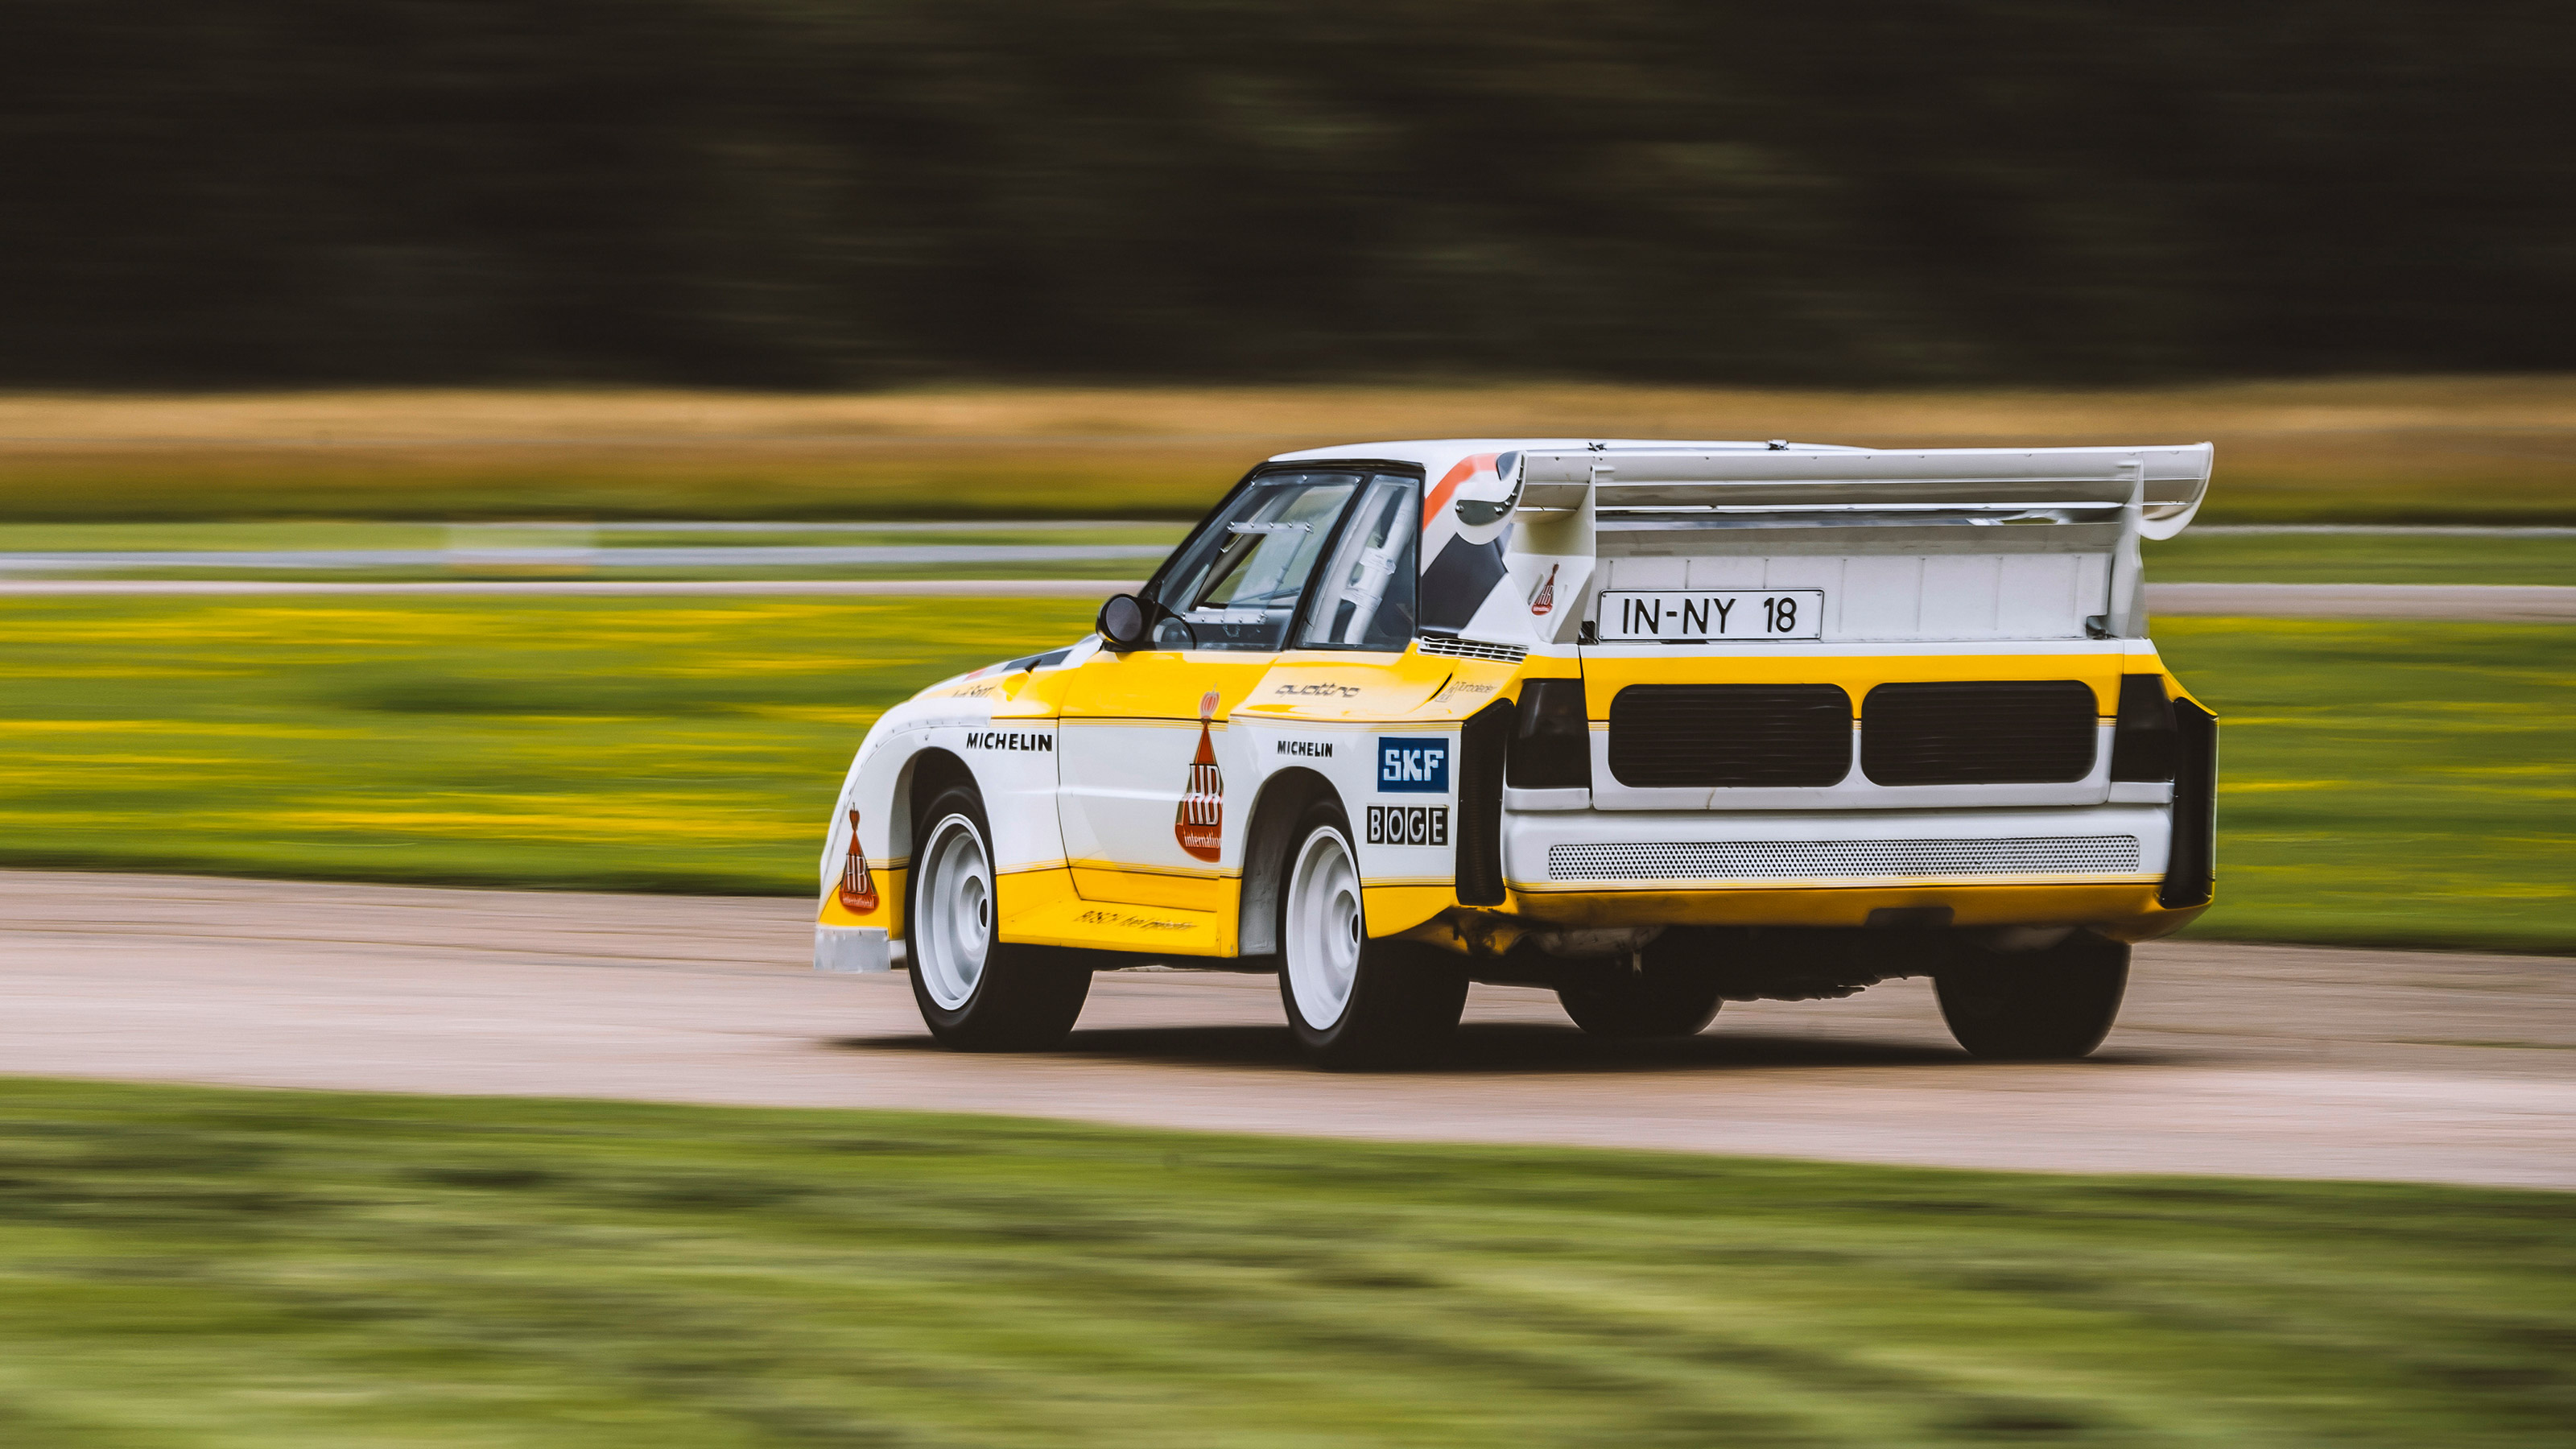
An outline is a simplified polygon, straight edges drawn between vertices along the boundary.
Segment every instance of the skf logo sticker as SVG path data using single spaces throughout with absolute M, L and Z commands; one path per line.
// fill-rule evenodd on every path
M 855 913 L 872 913 L 878 908 L 879 898 L 861 843 L 859 831 L 860 813 L 853 808 L 848 813 L 850 827 L 844 867 L 837 889 L 838 898 L 843 907 Z
M 1367 843 L 1375 845 L 1416 845 L 1445 846 L 1449 844 L 1449 808 L 1445 806 L 1373 806 L 1367 809 Z
M 1212 749 L 1211 723 L 1220 698 L 1216 692 L 1207 692 L 1200 702 L 1201 736 L 1189 771 L 1186 789 L 1176 809 L 1175 836 L 1182 850 L 1195 859 L 1212 862 L 1220 859 L 1222 847 L 1222 778 Z
M 1383 793 L 1448 793 L 1450 743 L 1447 739 L 1382 737 L 1377 741 L 1378 753 L 1377 789 Z

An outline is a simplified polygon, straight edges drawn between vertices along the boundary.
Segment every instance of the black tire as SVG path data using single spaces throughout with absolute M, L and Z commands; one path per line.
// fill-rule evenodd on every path
M 1311 806 L 1300 820 L 1282 868 L 1277 929 L 1283 1009 L 1300 1045 L 1318 1065 L 1339 1070 L 1413 1065 L 1434 1056 L 1454 1035 L 1470 985 L 1462 962 L 1431 946 L 1368 938 L 1347 819 L 1340 807 L 1328 801 Z
M 2049 949 L 2006 954 L 1956 942 L 1945 965 L 1935 973 L 1935 988 L 1942 1014 L 1958 1044 L 1980 1059 L 2004 1061 L 2074 1060 L 2086 1056 L 2102 1042 L 2116 1019 L 2125 989 L 2130 947 L 2079 929 Z
M 1562 1008 L 1586 1034 L 1614 1039 L 1661 1039 L 1694 1036 L 1712 1021 L 1721 1007 L 1720 984 L 1709 960 L 1686 951 L 1687 933 L 1669 932 L 1630 960 L 1605 964 L 1586 975 L 1563 983 L 1556 989 Z
M 908 972 L 917 1006 L 932 1036 L 944 1046 L 967 1051 L 1040 1051 L 1060 1045 L 1078 1018 L 1090 985 L 1090 969 L 1066 963 L 1064 952 L 994 940 L 998 911 L 990 831 L 978 791 L 962 784 L 939 792 L 917 818 L 915 861 L 909 877 L 905 918 Z M 981 864 L 979 892 L 974 866 Z

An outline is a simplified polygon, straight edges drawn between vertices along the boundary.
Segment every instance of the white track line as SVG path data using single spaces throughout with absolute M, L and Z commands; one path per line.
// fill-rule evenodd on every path
M 606 581 L 573 580 L 381 582 L 291 582 L 260 580 L 0 580 L 0 597 L 441 595 L 450 596 L 955 596 L 1097 598 L 1141 587 L 1135 580 L 1019 579 Z M 2171 583 L 2148 586 L 2149 610 L 2160 615 L 2343 619 L 2434 619 L 2517 622 L 2576 622 L 2576 586 L 2530 586 Z
M 2150 613 L 2173 616 L 2234 616 L 2329 619 L 2432 619 L 2513 622 L 2576 622 L 2576 586 L 2484 585 L 2169 583 L 2147 587 Z
M 752 567 L 935 566 L 1015 564 L 1053 566 L 1158 561 L 1171 551 L 1165 543 L 1092 545 L 810 545 L 523 549 L 501 548 L 126 551 L 0 553 L 0 574 L 182 569 L 338 570 L 509 566 L 686 569 Z
M 1057 579 L 981 580 L 748 580 L 636 581 L 576 580 L 376 582 L 291 582 L 258 580 L 0 580 L 0 597 L 209 595 L 226 596 L 428 595 L 465 596 L 987 596 L 1105 598 L 1141 587 L 1141 581 Z

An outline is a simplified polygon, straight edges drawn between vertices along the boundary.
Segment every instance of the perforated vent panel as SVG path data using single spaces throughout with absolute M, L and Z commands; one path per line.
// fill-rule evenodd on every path
M 1938 840 L 1662 842 L 1649 841 L 1559 844 L 1548 847 L 1548 876 L 1554 880 L 1806 880 L 1861 877 L 1934 878 L 2078 874 L 2135 874 L 2139 871 L 2140 845 L 2135 835 Z
M 1526 650 L 1520 647 L 1502 644 L 1467 641 L 1424 635 L 1419 641 L 1418 652 L 1422 654 L 1494 661 L 1517 664 L 1526 657 Z

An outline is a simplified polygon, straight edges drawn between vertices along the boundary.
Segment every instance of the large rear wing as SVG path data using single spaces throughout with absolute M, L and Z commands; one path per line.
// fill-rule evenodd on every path
M 1657 444 L 1549 446 L 1500 456 L 1482 499 L 1458 492 L 1461 523 L 1502 533 L 1504 513 L 1512 520 L 1503 563 L 1517 593 L 1488 598 L 1462 637 L 1573 639 L 1598 590 L 1741 587 L 1823 589 L 1834 618 L 1825 637 L 1907 639 L 2140 637 L 2145 632 L 2140 541 L 2173 538 L 2197 513 L 2212 472 L 2212 445 L 1884 450 L 1796 445 Z
M 2187 526 L 2203 499 L 2212 471 L 2212 444 L 2178 446 L 1987 449 L 1627 448 L 1538 451 L 1523 454 L 1521 508 L 1544 510 L 1577 507 L 1584 490 L 1600 512 L 1800 513 L 1907 511 L 2008 515 L 2067 510 L 2084 516 L 2063 521 L 2112 522 L 2133 506 L 2135 532 L 2151 541 L 2171 538 Z

